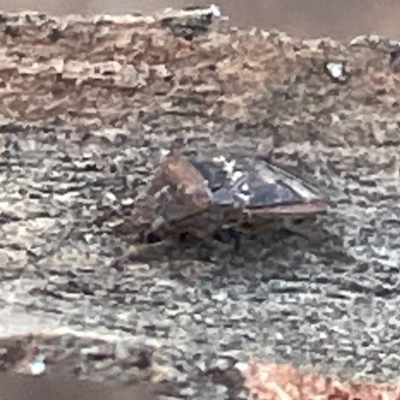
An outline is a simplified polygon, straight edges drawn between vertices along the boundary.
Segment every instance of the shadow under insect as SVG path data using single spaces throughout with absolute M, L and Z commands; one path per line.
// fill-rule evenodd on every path
M 326 213 L 329 202 L 319 191 L 308 183 L 273 165 L 261 156 L 242 153 L 230 153 L 217 151 L 204 157 L 196 153 L 187 155 L 169 155 L 163 160 L 142 201 L 137 203 L 131 219 L 126 222 L 131 230 L 139 233 L 140 246 L 135 246 L 133 251 L 128 252 L 123 258 L 141 257 L 148 253 L 152 256 L 157 256 L 156 247 L 161 248 L 171 245 L 182 250 L 194 247 L 204 246 L 212 241 L 231 243 L 234 251 L 243 251 L 243 241 L 256 237 L 269 237 L 273 244 L 293 233 L 311 241 L 317 240 L 321 230 L 316 229 L 315 220 L 317 216 Z

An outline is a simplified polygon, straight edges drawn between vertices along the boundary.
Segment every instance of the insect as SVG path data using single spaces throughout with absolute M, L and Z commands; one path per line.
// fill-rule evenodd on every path
M 313 219 L 316 215 L 327 212 L 328 200 L 309 184 L 302 180 L 270 163 L 260 155 L 253 156 L 243 153 L 217 151 L 205 157 L 195 154 L 170 154 L 162 161 L 148 189 L 142 206 L 138 205 L 136 215 L 131 222 L 147 236 L 161 240 L 173 236 L 188 234 L 198 238 L 204 238 L 220 228 L 231 228 L 252 233 L 259 233 L 265 230 L 283 227 L 308 219 Z

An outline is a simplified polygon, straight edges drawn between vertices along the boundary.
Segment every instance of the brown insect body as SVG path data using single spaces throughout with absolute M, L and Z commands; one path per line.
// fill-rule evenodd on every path
M 248 230 L 255 232 L 282 225 L 286 219 L 299 219 L 313 217 L 326 211 L 328 205 L 327 200 L 308 184 L 285 171 L 269 163 L 260 156 L 252 157 L 245 155 L 221 152 L 209 158 L 204 158 L 196 156 L 172 155 L 163 160 L 147 194 L 152 198 L 154 220 L 149 231 L 161 239 L 173 235 L 188 233 L 198 237 L 204 237 L 223 226 L 233 226 L 241 230 Z

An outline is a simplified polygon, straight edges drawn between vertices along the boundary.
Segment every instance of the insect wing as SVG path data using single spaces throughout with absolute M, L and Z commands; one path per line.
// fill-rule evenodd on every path
M 324 211 L 327 207 L 327 202 L 317 190 L 307 183 L 284 170 L 270 164 L 260 157 L 251 157 L 247 155 L 236 155 L 232 154 L 226 155 L 219 154 L 210 160 L 189 160 L 206 181 L 212 195 L 212 199 L 215 207 L 221 207 L 237 209 L 263 209 L 267 212 L 281 214 L 300 213 L 316 213 Z

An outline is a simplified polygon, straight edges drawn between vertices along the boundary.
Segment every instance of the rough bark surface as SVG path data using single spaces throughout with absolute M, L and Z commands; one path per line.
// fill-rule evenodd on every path
M 399 176 L 400 160 L 398 43 L 373 37 L 340 43 L 331 40 L 299 41 L 280 33 L 244 32 L 219 26 L 185 39 L 172 23 L 156 17 L 53 18 L 36 14 L 0 16 L 0 182 L 0 261 L 0 329 L 6 347 L 15 342 L 14 336 L 50 330 L 51 334 L 34 333 L 50 365 L 59 365 L 83 375 L 146 379 L 158 384 L 165 395 L 195 399 L 221 399 L 245 397 L 238 375 L 249 358 L 312 367 L 320 371 L 365 379 L 389 380 L 397 378 L 400 359 L 400 295 L 399 276 L 400 233 Z M 296 236 L 266 235 L 258 237 L 241 236 L 239 250 L 230 238 L 217 244 L 211 240 L 187 246 L 177 244 L 146 259 L 131 259 L 115 268 L 112 261 L 126 249 L 127 243 L 110 228 L 132 209 L 155 170 L 163 150 L 189 148 L 204 152 L 214 147 L 264 152 L 278 165 L 301 175 L 329 195 L 333 203 L 327 215 L 317 221 L 322 233 L 309 240 Z M 325 62 L 345 61 L 347 82 L 334 81 L 327 72 Z

